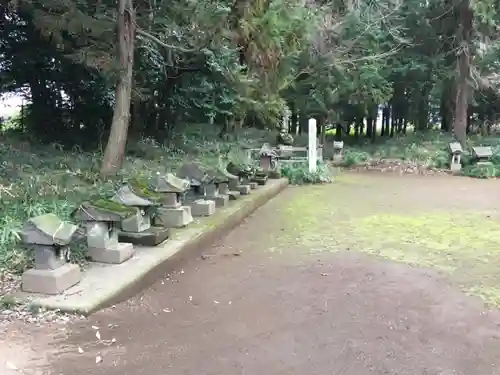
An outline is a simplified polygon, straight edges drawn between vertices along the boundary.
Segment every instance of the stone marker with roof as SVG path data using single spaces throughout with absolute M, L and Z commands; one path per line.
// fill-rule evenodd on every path
M 98 199 L 93 202 L 84 202 L 80 206 L 73 214 L 74 218 L 82 223 L 86 230 L 87 252 L 88 256 L 95 262 L 114 264 L 119 264 L 124 262 L 131 258 L 135 253 L 133 243 L 119 242 L 119 237 L 120 223 L 124 220 L 135 215 L 137 210 L 106 199 Z
M 191 207 L 182 203 L 183 198 L 190 188 L 190 184 L 189 180 L 180 178 L 171 173 L 162 176 L 158 175 L 156 183 L 155 191 L 163 195 L 162 206 L 158 210 L 155 219 L 155 223 L 168 228 L 181 228 L 190 224 L 193 220 L 191 211 Z
M 231 161 L 227 165 L 226 169 L 229 173 L 238 177 L 238 180 L 231 180 L 229 185 L 229 189 L 238 191 L 242 195 L 246 195 L 250 194 L 251 188 L 249 183 L 254 174 L 254 170 L 251 166 L 242 163 L 238 163 Z
M 192 194 L 187 196 L 190 203 L 192 215 L 196 217 L 205 216 L 210 216 L 214 214 L 216 210 L 216 204 L 214 201 L 207 198 L 207 186 L 214 184 L 214 177 L 208 175 L 207 171 L 198 163 L 194 162 L 185 162 L 177 172 L 177 176 L 181 178 L 186 179 L 189 181 L 191 187 L 190 192 Z
M 334 152 L 333 157 L 333 161 L 337 163 L 338 163 L 342 162 L 343 158 L 344 141 L 333 141 L 333 150 Z
M 160 206 L 161 195 L 158 194 L 137 183 L 131 182 L 122 186 L 113 197 L 112 201 L 116 202 L 122 205 L 135 208 L 135 213 L 121 221 L 121 230 L 119 233 L 119 242 L 129 242 L 135 245 L 156 246 L 169 238 L 169 228 L 158 226 L 152 226 L 152 217 L 156 208 Z
M 461 156 L 463 152 L 462 145 L 458 142 L 451 142 L 449 145 L 449 149 L 451 156 L 450 166 L 450 170 L 453 172 L 459 172 L 461 169 Z
M 70 250 L 69 246 L 78 228 L 76 225 L 63 221 L 56 215 L 51 213 L 35 217 L 28 220 L 24 225 L 20 234 L 22 242 L 25 246 L 33 251 L 34 255 L 34 268 L 25 271 L 22 276 L 22 290 L 26 292 L 56 295 L 79 283 L 81 279 L 81 271 L 78 265 L 69 263 Z
M 491 147 L 487 146 L 478 146 L 472 148 L 472 156 L 475 163 L 480 165 L 483 164 L 489 164 L 491 163 L 490 159 L 493 155 L 493 152 Z
M 229 175 L 217 167 L 213 168 L 207 169 L 207 173 L 213 178 L 213 182 L 207 185 L 206 190 L 206 199 L 215 201 L 217 207 L 223 207 L 229 202 L 228 185 L 230 180 Z

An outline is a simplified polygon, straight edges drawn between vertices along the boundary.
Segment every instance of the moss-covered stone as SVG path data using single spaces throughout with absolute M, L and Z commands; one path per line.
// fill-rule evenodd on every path
M 105 211 L 109 211 L 120 215 L 129 216 L 135 214 L 136 210 L 134 207 L 129 207 L 110 200 L 100 198 L 102 199 L 95 199 L 89 202 L 90 204 L 98 209 Z
M 129 185 L 132 190 L 137 196 L 157 202 L 159 202 L 165 197 L 160 193 L 155 191 L 149 187 L 148 181 L 144 179 L 135 178 L 129 181 Z

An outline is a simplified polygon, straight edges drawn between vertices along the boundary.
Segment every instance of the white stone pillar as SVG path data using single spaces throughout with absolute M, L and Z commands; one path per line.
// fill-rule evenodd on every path
M 316 172 L 317 166 L 317 126 L 316 119 L 310 118 L 308 124 L 308 156 L 309 172 Z
M 288 133 L 289 131 L 289 127 L 290 111 L 286 105 L 283 112 L 282 125 L 282 131 Z

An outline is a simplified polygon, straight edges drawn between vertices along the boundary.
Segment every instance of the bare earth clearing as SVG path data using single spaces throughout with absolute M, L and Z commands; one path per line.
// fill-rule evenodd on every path
M 135 375 L 144 374 L 299 374 L 316 375 L 413 374 L 417 375 L 500 374 L 500 313 L 493 305 L 500 305 L 500 216 L 500 181 L 487 181 L 445 176 L 402 176 L 374 174 L 344 174 L 332 185 L 290 188 L 259 210 L 243 224 L 203 252 L 203 256 L 181 265 L 177 272 L 129 301 L 95 314 L 86 321 L 72 322 L 65 326 L 48 324 L 38 328 L 18 322 L 5 327 L 7 338 L 0 346 L 0 358 L 19 368 L 6 373 Z

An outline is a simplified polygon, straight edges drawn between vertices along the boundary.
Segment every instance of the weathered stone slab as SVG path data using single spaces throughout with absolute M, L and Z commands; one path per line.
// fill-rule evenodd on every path
M 193 216 L 196 217 L 200 217 L 209 216 L 213 215 L 216 211 L 216 204 L 214 201 L 210 200 L 198 199 L 200 200 L 195 200 L 191 205 L 191 211 Z
M 173 208 L 163 207 L 158 209 L 157 213 L 154 220 L 155 225 L 164 227 L 169 228 L 181 228 L 185 227 L 191 223 L 193 219 L 190 206 L 180 206 L 182 207 Z
M 130 259 L 134 255 L 135 251 L 132 243 L 123 243 L 117 242 L 112 245 L 108 245 L 106 248 L 98 247 L 97 248 L 89 247 L 87 251 L 88 256 L 95 262 L 105 263 L 112 264 L 120 264 Z
M 478 147 L 473 147 L 472 150 L 472 155 L 474 159 L 477 164 L 486 164 L 491 163 L 489 159 L 493 156 L 493 152 L 491 147 L 487 146 L 480 146 Z
M 69 288 L 79 283 L 81 279 L 81 274 L 80 267 L 77 265 L 68 263 L 51 270 L 34 269 L 30 269 L 24 272 L 22 276 L 22 291 L 27 292 L 53 295 L 57 295 L 62 293 Z
M 169 228 L 151 226 L 150 228 L 142 232 L 129 232 L 119 231 L 119 241 L 122 242 L 130 243 L 134 245 L 147 246 L 156 246 L 162 243 L 168 239 L 170 234 Z

